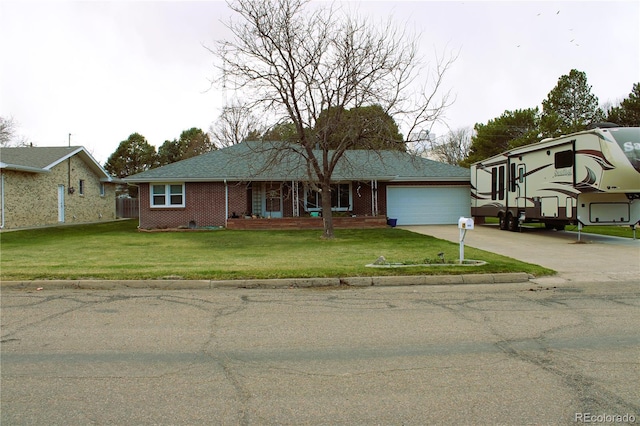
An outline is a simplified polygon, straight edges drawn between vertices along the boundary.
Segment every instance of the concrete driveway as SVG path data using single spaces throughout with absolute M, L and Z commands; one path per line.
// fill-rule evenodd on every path
M 521 232 L 500 231 L 496 225 L 476 225 L 475 229 L 466 231 L 465 247 L 474 247 L 552 269 L 558 272 L 557 276 L 537 279 L 536 282 L 547 283 L 571 281 L 636 281 L 640 284 L 640 240 L 581 233 L 581 244 L 577 240 L 577 233 L 565 231 L 552 231 L 536 228 L 523 228 Z M 400 226 L 399 228 L 455 242 L 459 242 L 459 231 L 456 225 L 426 225 L 424 226 Z

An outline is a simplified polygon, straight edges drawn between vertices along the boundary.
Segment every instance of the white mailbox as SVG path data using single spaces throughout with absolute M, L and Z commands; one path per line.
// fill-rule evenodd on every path
M 474 222 L 473 218 L 469 218 L 461 217 L 459 218 L 458 227 L 460 229 L 474 229 Z
M 464 240 L 467 230 L 471 230 L 474 229 L 474 222 L 473 218 L 460 217 L 458 223 L 459 232 L 460 236 L 459 240 L 460 242 L 460 255 L 459 260 L 462 265 L 464 258 Z

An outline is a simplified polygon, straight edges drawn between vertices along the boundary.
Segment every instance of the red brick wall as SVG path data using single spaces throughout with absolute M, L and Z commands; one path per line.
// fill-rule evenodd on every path
M 354 215 L 361 216 L 369 216 L 372 214 L 371 201 L 372 199 L 371 186 L 370 182 L 352 182 L 352 200 L 353 204 L 352 211 Z M 384 215 L 383 213 L 380 214 Z
M 145 229 L 162 228 L 176 228 L 182 226 L 187 226 L 193 221 L 197 227 L 208 226 L 225 226 L 225 184 L 221 182 L 199 182 L 195 183 L 187 182 L 185 186 L 185 208 L 150 208 L 149 184 L 141 184 L 139 189 L 140 207 L 140 227 Z M 229 215 L 236 211 L 239 215 L 246 210 L 246 186 L 241 183 L 228 183 L 229 203 Z

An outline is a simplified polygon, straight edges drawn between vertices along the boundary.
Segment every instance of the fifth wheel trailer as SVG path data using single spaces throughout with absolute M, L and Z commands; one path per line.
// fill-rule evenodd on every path
M 563 229 L 566 224 L 595 225 L 636 225 L 640 220 L 640 127 L 607 127 L 588 130 L 542 141 L 508 151 L 473 164 L 471 168 L 471 215 L 478 218 L 495 217 L 499 219 L 500 229 L 518 230 L 522 223 L 542 222 L 550 229 Z

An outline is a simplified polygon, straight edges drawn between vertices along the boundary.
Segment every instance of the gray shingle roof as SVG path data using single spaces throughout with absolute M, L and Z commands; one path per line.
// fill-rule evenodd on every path
M 32 147 L 6 147 L 0 148 L 0 168 L 4 169 L 36 173 L 45 173 L 49 172 L 51 168 L 65 160 L 75 155 L 79 155 L 97 175 L 101 176 L 105 180 L 114 180 L 106 171 L 82 146 L 58 147 Z
M 220 181 L 224 180 L 239 181 L 262 181 L 307 180 L 306 163 L 302 156 L 292 151 L 272 148 L 292 145 L 264 142 L 247 142 L 150 170 L 125 178 L 128 182 L 193 181 Z M 333 174 L 333 181 L 362 180 L 403 181 L 427 181 L 431 180 L 468 181 L 470 176 L 468 169 L 431 160 L 396 151 L 383 151 L 351 150 L 346 152 L 339 162 Z M 317 158 L 321 156 L 316 153 Z

